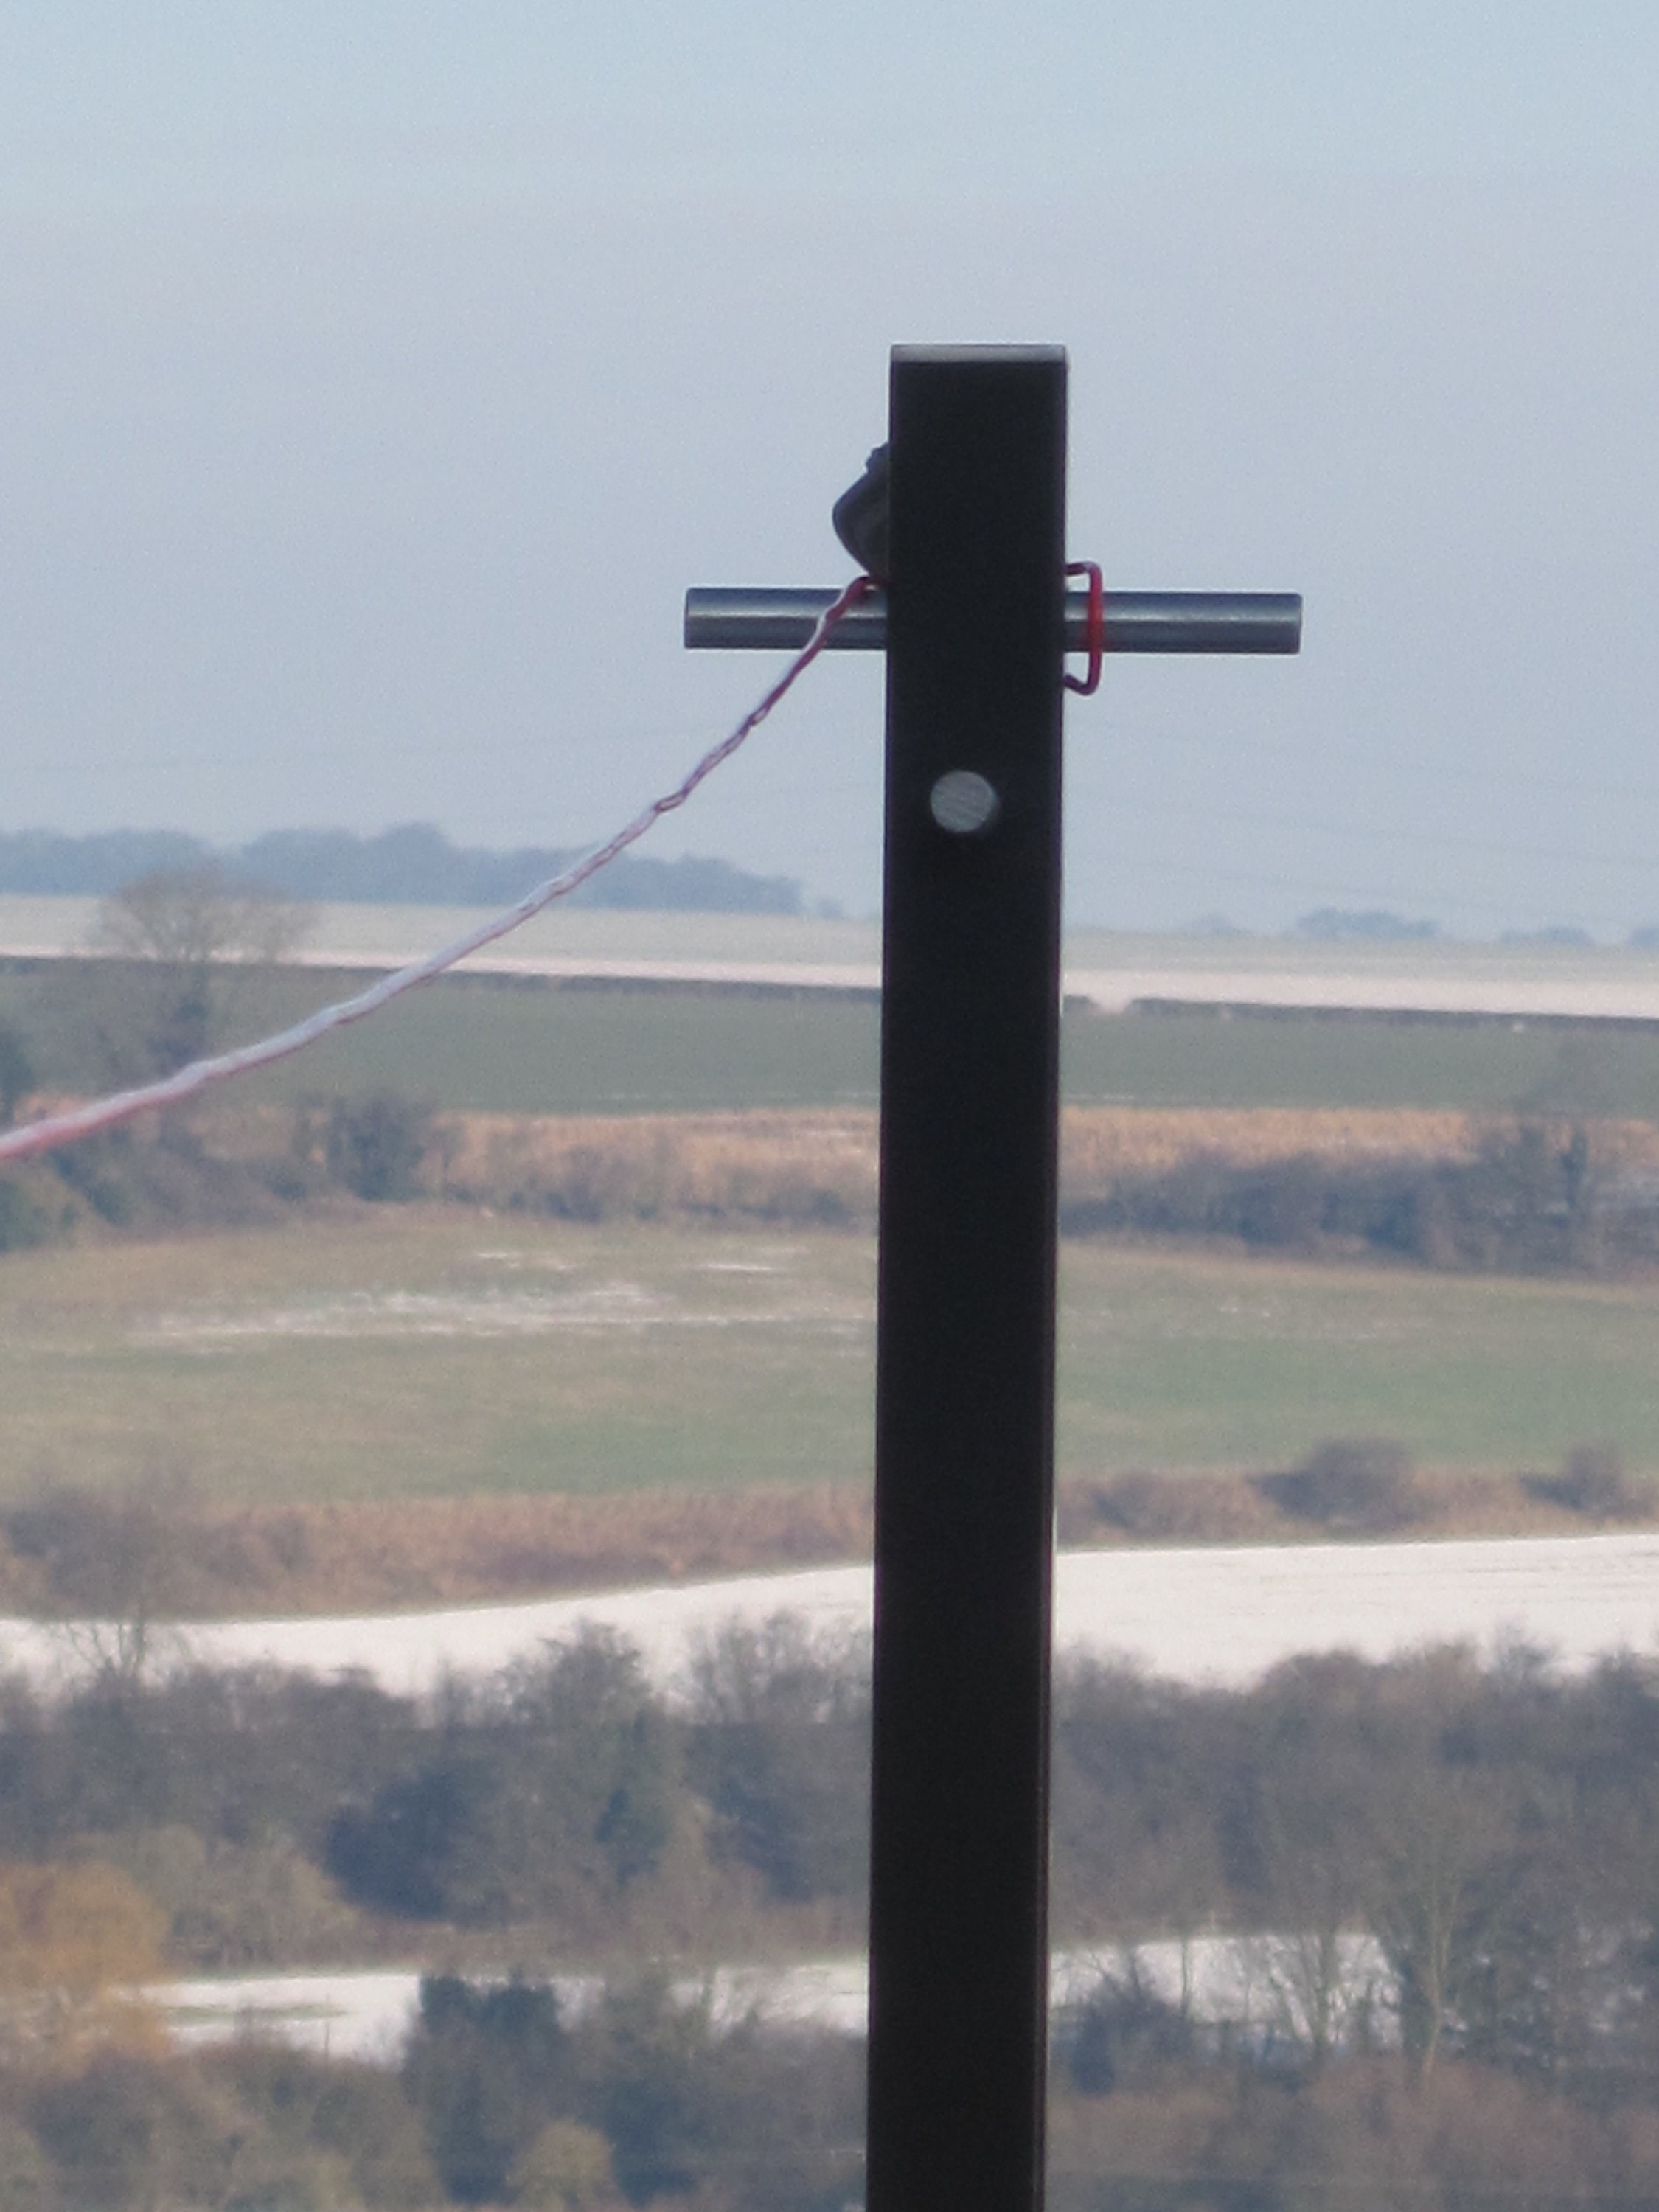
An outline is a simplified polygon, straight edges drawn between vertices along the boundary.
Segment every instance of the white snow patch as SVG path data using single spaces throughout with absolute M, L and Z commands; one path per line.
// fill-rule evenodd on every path
M 149 1991 L 176 2040 L 189 2046 L 255 2038 L 339 2057 L 394 2063 L 418 2015 L 420 1972 L 404 1970 L 218 1978 L 155 1985 Z M 1165 2003 L 1185 2006 L 1200 2024 L 1231 2026 L 1249 2033 L 1304 2033 L 1294 1937 L 1200 1936 L 1184 1943 L 1173 1939 L 1056 1953 L 1051 1966 L 1051 2001 L 1057 2006 L 1085 1999 L 1106 1976 L 1123 1982 L 1132 1974 Z M 673 1986 L 681 2002 L 707 2002 L 716 2024 L 731 2027 L 754 2015 L 775 2025 L 862 2035 L 867 2021 L 868 1961 L 857 1955 L 790 1962 L 720 1966 L 705 1978 L 682 1978 Z M 1372 1938 L 1356 1934 L 1339 1939 L 1340 1987 L 1346 2005 L 1368 1998 L 1385 2014 L 1392 1996 L 1392 1979 Z M 550 1977 L 567 2017 L 579 2017 L 603 1992 L 599 1976 L 556 1973 Z
M 1058 1558 L 1054 1629 L 1060 1650 L 1125 1659 L 1151 1672 L 1184 1680 L 1243 1684 L 1296 1654 L 1347 1650 L 1373 1661 L 1431 1644 L 1461 1642 L 1487 1649 L 1516 1641 L 1541 1647 L 1565 1668 L 1583 1668 L 1614 1652 L 1653 1653 L 1659 1626 L 1659 1532 L 1588 1536 L 1361 1544 L 1068 1552 Z M 797 1613 L 812 1626 L 841 1634 L 870 1626 L 872 1571 L 856 1565 L 434 1612 L 209 1624 L 179 1629 L 175 1644 L 193 1660 L 215 1666 L 264 1663 L 325 1675 L 360 1669 L 394 1692 L 423 1692 L 448 1674 L 480 1675 L 592 1623 L 636 1643 L 655 1681 L 673 1687 L 696 1642 L 734 1620 L 757 1625 L 780 1611 Z M 46 1679 L 75 1670 L 68 1637 L 40 1623 L 0 1620 L 0 1665 Z
M 724 1329 L 736 1328 L 811 1327 L 843 1322 L 853 1315 L 821 1301 L 737 1310 L 712 1310 L 678 1303 L 623 1281 L 571 1292 L 522 1289 L 447 1293 L 417 1291 L 360 1292 L 336 1299 L 234 1314 L 219 1310 L 164 1314 L 133 1334 L 131 1341 L 154 1349 L 211 1349 L 275 1340 L 356 1340 L 371 1338 L 526 1336 L 564 1330 Z M 775 1271 L 733 1263 L 723 1272 L 761 1275 Z

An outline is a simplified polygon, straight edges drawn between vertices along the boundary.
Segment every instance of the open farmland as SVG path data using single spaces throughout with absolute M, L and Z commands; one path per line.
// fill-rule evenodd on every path
M 237 1169 L 223 1209 L 143 1131 L 112 1176 L 152 1156 L 174 1182 L 126 1214 L 76 1183 L 74 1237 L 0 1261 L 0 1501 L 76 1487 L 184 1499 L 191 1515 L 295 1513 L 304 1528 L 258 1538 L 269 1561 L 287 1545 L 307 1566 L 247 1571 L 246 1603 L 304 1607 L 477 1597 L 854 1556 L 867 1537 L 873 1325 L 877 1005 L 857 991 L 675 989 L 501 975 L 447 979 L 226 1097 L 196 1131 Z M 1358 1232 L 1338 1226 L 1314 1259 L 1253 1255 L 1182 1220 L 1186 1246 L 1067 1239 L 1063 1254 L 1059 1441 L 1066 1541 L 1304 1536 L 1243 1479 L 1291 1466 L 1327 1437 L 1395 1438 L 1429 1472 L 1435 1533 L 1563 1525 L 1511 1479 L 1598 1441 L 1622 1454 L 1638 1517 L 1659 1466 L 1659 1278 L 1616 1279 L 1629 1250 L 1602 1255 L 1600 1280 L 1455 1273 L 1461 1250 L 1420 1265 L 1358 1265 Z M 1075 1006 L 1065 1024 L 1064 1183 L 1070 1200 L 1099 1210 L 1121 1179 L 1316 1160 L 1359 1175 L 1374 1164 L 1470 1162 L 1523 1115 L 1592 1121 L 1589 1158 L 1644 1202 L 1659 1163 L 1659 1034 L 1634 1027 L 1169 1012 L 1107 1016 Z M 96 995 L 124 980 L 95 962 L 0 963 L 0 1015 L 23 1026 L 43 1090 L 96 1085 Z M 383 1087 L 429 1109 L 417 1188 L 446 1204 L 360 1205 L 341 1193 L 326 1101 Z M 243 1035 L 290 1019 L 362 980 L 317 968 L 252 976 L 235 1018 Z M 1134 1472 L 1180 1487 L 1132 1522 L 1091 1488 Z M 234 1601 L 208 1573 L 179 1601 L 211 1610 Z M 45 1165 L 30 1185 L 50 1225 L 65 1195 Z
M 670 989 L 461 975 L 433 984 L 242 1086 L 239 1095 L 268 1102 L 387 1086 L 445 1109 L 500 1113 L 607 1114 L 874 1104 L 878 1091 L 878 1008 L 872 996 L 822 990 Z M 1404 1019 L 1384 1015 L 1223 1014 L 1188 1010 L 1103 1016 L 1080 1004 L 1069 1008 L 1061 1040 L 1065 1093 L 1072 1102 L 1199 1107 L 1417 1108 L 1507 1112 L 1520 1109 L 1659 1119 L 1659 1030 L 1561 1023 Z M 48 1088 L 86 1092 L 102 1085 L 88 1005 L 100 981 L 90 963 L 0 963 L 0 1018 L 20 1024 Z M 362 986 L 362 973 L 290 969 L 248 990 L 238 1017 L 239 1037 L 276 1027 Z
M 13 1498 L 47 1479 L 106 1486 L 173 1471 L 215 1498 L 245 1502 L 721 1490 L 735 1486 L 864 1483 L 868 1468 L 875 1254 L 863 1234 L 535 1222 L 462 1210 L 410 1206 L 234 1232 L 51 1247 L 8 1255 L 0 1271 L 0 1485 Z M 1133 1468 L 1190 1469 L 1281 1467 L 1333 1434 L 1389 1434 L 1430 1465 L 1463 1469 L 1551 1468 L 1574 1443 L 1610 1437 L 1634 1470 L 1659 1467 L 1659 1284 L 1485 1279 L 1133 1249 L 1088 1242 L 1064 1249 L 1059 1459 L 1067 1478 Z
M 865 1241 L 830 1237 L 788 1242 L 629 1229 L 535 1228 L 466 1213 L 389 1209 L 343 1222 L 14 1255 L 0 1279 L 5 1483 L 15 1491 L 43 1468 L 94 1483 L 154 1467 L 179 1467 L 217 1497 L 268 1499 L 696 1486 L 851 1476 L 864 1467 L 874 1255 Z

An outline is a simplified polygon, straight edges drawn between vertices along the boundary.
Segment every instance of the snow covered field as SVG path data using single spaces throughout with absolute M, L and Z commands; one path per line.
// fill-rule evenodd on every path
M 156 1985 L 148 1993 L 164 2012 L 173 2039 L 185 2045 L 221 2042 L 240 2036 L 261 2037 L 330 2056 L 384 2062 L 395 2057 L 416 2014 L 420 1973 L 396 1970 L 212 1978 Z M 861 1956 L 799 1962 L 785 1966 L 726 1966 L 715 1969 L 707 1984 L 687 1979 L 677 1986 L 687 2002 L 708 1996 L 715 2020 L 736 2023 L 757 2010 L 774 2022 L 829 2027 L 844 2033 L 863 2033 L 867 2005 L 867 1971 Z M 566 2014 L 578 2014 L 599 1996 L 603 1984 L 597 1976 L 551 1975 Z M 1066 1986 L 1057 1961 L 1056 1988 Z
M 1522 1641 L 1542 1647 L 1566 1668 L 1583 1668 L 1607 1652 L 1659 1649 L 1659 1532 L 1582 1537 L 1062 1553 L 1055 1584 L 1055 1635 L 1060 1650 L 1127 1657 L 1150 1670 L 1183 1680 L 1244 1683 L 1297 1652 L 1348 1650 L 1374 1660 L 1432 1643 Z M 240 1622 L 189 1627 L 169 1640 L 173 1650 L 209 1664 L 270 1663 L 326 1674 L 360 1668 L 394 1691 L 420 1691 L 447 1674 L 483 1674 L 589 1622 L 608 1626 L 639 1644 L 657 1681 L 672 1686 L 696 1640 L 734 1619 L 755 1622 L 785 1609 L 825 1630 L 854 1630 L 869 1625 L 872 1578 L 868 1567 L 846 1566 L 515 1604 L 392 1615 Z M 76 1663 L 64 1632 L 12 1620 L 0 1622 L 0 1664 L 48 1679 Z
M 180 2044 L 201 2045 L 252 2035 L 331 2057 L 393 2061 L 417 2014 L 419 1975 L 397 1971 L 259 1976 L 161 1984 L 151 1991 Z M 1302 2031 L 1299 1993 L 1308 1977 L 1297 1939 L 1267 1936 L 1154 1941 L 1133 1948 L 1133 1968 L 1147 1987 L 1170 2003 L 1185 1999 L 1196 2020 L 1253 2033 Z M 723 1966 L 704 1984 L 688 1980 L 678 1986 L 688 2002 L 708 1994 L 715 2019 L 735 2022 L 756 2012 L 771 2021 L 861 2035 L 866 2024 L 866 1961 L 855 1956 L 802 1961 L 782 1966 Z M 1370 1938 L 1357 1936 L 1340 1939 L 1341 2005 L 1385 2005 L 1390 1985 L 1385 1965 Z M 1054 1956 L 1050 1986 L 1056 2003 L 1086 1996 L 1104 1972 L 1122 1976 L 1132 1959 L 1121 1952 L 1070 1951 Z M 600 1992 L 597 1978 L 568 1975 L 552 1978 L 566 2011 L 578 2013 Z
M 1126 934 L 1074 928 L 1065 938 L 1066 992 L 1115 1012 L 1139 1000 L 1533 1018 L 1659 1019 L 1659 963 L 1651 951 L 1625 947 L 1389 940 L 1330 942 L 1306 939 Z M 514 935 L 509 951 L 493 950 L 469 962 L 471 972 L 873 992 L 879 988 L 880 931 L 878 922 L 738 914 L 587 908 L 544 914 Z M 485 909 L 324 903 L 295 965 L 380 969 L 417 957 L 484 918 Z M 91 898 L 0 896 L 0 954 L 35 959 L 84 952 L 96 925 L 98 902 Z

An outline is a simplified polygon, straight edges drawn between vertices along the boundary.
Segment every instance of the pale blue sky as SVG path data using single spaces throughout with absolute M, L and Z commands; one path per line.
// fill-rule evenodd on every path
M 561 192 L 778 189 L 867 197 L 989 188 L 1025 193 L 1097 183 L 1125 170 L 1237 165 L 1379 173 L 1609 167 L 1651 161 L 1659 96 L 1659 21 L 1650 4 L 1470 6 L 1454 0 L 1138 0 L 1134 3 L 849 0 L 818 10 L 714 0 L 674 11 L 639 0 L 580 8 L 527 0 L 354 0 L 250 5 L 240 1 L 11 0 L 0 38 L 0 151 L 9 192 L 47 204 L 194 200 L 213 205 Z
M 845 572 L 826 509 L 881 430 L 887 345 L 902 338 L 1058 338 L 1073 352 L 1073 544 L 1124 586 L 1303 588 L 1310 622 L 1300 664 L 1120 665 L 1071 719 L 1071 905 L 1077 918 L 1166 925 L 1212 908 L 1271 927 L 1318 903 L 1392 904 L 1468 933 L 1577 921 L 1607 936 L 1659 917 L 1659 9 L 1625 6 L 991 5 L 700 6 L 91 4 L 11 0 L 0 34 L 0 827 L 169 823 L 230 839 L 280 824 L 430 818 L 468 841 L 568 842 L 605 831 L 762 686 L 767 663 L 679 651 L 678 595 L 690 582 L 836 582 Z M 867 908 L 878 882 L 879 669 L 830 665 L 663 846 L 715 852 Z

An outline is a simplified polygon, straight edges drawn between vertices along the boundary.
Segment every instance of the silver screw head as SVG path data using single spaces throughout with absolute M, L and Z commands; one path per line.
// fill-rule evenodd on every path
M 1000 811 L 1000 799 L 993 784 L 975 771 L 957 769 L 937 778 L 929 793 L 929 810 L 938 827 L 953 836 L 967 837 L 984 835 L 993 827 Z

